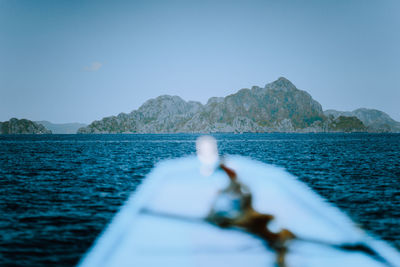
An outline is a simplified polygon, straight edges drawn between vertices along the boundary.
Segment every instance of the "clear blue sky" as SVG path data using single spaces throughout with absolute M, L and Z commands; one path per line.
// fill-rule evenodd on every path
M 144 101 L 162 94 L 178 95 L 187 100 L 195 100 L 205 103 L 211 96 L 224 96 L 254 85 L 263 86 L 281 76 L 288 78 L 300 89 L 306 90 L 326 109 L 351 110 L 361 107 L 381 109 L 400 122 L 400 1 L 366 1 L 164 1 L 40 1 L 0 0 L 0 122 L 14 117 L 57 122 L 89 122 L 103 117 L 137 109 Z

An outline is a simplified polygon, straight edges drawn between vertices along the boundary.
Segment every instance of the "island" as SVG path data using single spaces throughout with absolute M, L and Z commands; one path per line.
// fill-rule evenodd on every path
M 50 134 L 53 133 L 42 125 L 27 119 L 22 119 L 12 118 L 8 121 L 2 122 L 0 122 L 0 134 Z
M 360 109 L 353 112 L 344 112 L 329 110 L 324 112 L 320 103 L 313 99 L 306 91 L 298 89 L 292 82 L 282 77 L 262 87 L 254 86 L 250 89 L 245 88 L 225 97 L 211 97 L 205 105 L 195 101 L 186 101 L 178 96 L 163 95 L 147 101 L 137 109 L 129 113 L 122 113 L 95 121 L 85 127 L 80 128 L 77 133 L 82 134 L 130 133 L 240 133 L 251 132 L 255 133 L 276 132 L 300 133 L 321 132 L 400 132 L 400 124 L 381 111 L 365 109 Z

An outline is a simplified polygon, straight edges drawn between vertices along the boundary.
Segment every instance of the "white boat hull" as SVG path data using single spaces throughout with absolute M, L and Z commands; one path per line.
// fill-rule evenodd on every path
M 195 156 L 162 162 L 148 176 L 140 187 L 125 204 L 79 264 L 83 267 L 94 266 L 205 266 L 275 266 L 276 254 L 260 238 L 238 229 L 223 229 L 209 223 L 204 220 L 208 213 L 218 191 L 227 186 L 228 180 L 224 172 L 216 172 L 208 177 L 201 176 L 200 163 Z M 294 234 L 302 239 L 290 241 L 285 261 L 287 266 L 334 266 L 400 266 L 400 255 L 396 250 L 384 242 L 371 237 L 355 226 L 353 222 L 337 208 L 327 202 L 283 169 L 253 161 L 242 157 L 229 157 L 225 163 L 237 172 L 239 179 L 250 188 L 253 195 L 253 206 L 257 211 L 274 215 L 276 219 L 270 228 L 278 230 L 284 228 L 290 229 Z M 350 251 L 337 248 L 343 244 L 363 244 L 375 251 L 378 257 L 370 255 L 362 251 Z

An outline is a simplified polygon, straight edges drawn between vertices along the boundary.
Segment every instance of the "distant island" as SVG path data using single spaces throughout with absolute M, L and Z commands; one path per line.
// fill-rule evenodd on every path
M 4 122 L 0 122 L 0 134 L 50 134 L 53 133 L 42 125 L 26 119 L 19 119 L 13 118 L 8 121 Z
M 163 95 L 145 102 L 142 106 L 128 114 L 122 113 L 116 116 L 106 117 L 78 130 L 78 134 L 123 133 L 204 133 L 231 132 L 235 133 L 256 132 L 297 132 L 301 133 L 318 132 L 400 132 L 400 123 L 392 119 L 384 112 L 371 109 L 358 109 L 352 112 L 344 112 L 332 110 L 323 111 L 321 104 L 316 101 L 305 91 L 297 89 L 288 79 L 282 77 L 262 88 L 254 85 L 251 89 L 241 89 L 237 93 L 222 97 L 211 97 L 204 106 L 200 102 L 190 101 L 186 102 L 178 96 Z
M 342 116 L 352 117 L 350 116 L 356 117 L 362 121 L 366 125 L 369 132 L 400 132 L 400 123 L 394 120 L 387 114 L 381 111 L 374 109 L 359 108 L 351 112 L 346 111 L 328 110 L 324 111 L 325 116 L 332 116 L 335 118 Z
M 59 124 L 46 121 L 33 121 L 26 119 L 21 119 L 13 118 L 8 121 L 0 122 L 0 134 L 75 134 L 79 128 L 87 126 L 87 124 L 79 123 L 63 123 Z
M 75 134 L 79 128 L 86 127 L 87 125 L 88 124 L 78 123 L 52 123 L 48 121 L 36 121 L 36 123 L 43 125 L 45 128 L 51 130 L 52 133 L 55 134 Z

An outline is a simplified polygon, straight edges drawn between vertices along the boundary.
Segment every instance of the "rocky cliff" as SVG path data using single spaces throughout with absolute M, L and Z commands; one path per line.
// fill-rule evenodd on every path
M 189 133 L 228 132 L 319 132 L 342 131 L 350 132 L 357 131 L 364 131 L 365 127 L 361 121 L 355 117 L 348 119 L 324 115 L 321 105 L 306 92 L 298 89 L 286 78 L 281 77 L 277 80 L 262 87 L 255 86 L 250 89 L 241 89 L 237 93 L 223 97 L 213 97 L 204 105 L 198 102 L 186 101 L 177 96 L 164 95 L 147 101 L 138 109 L 128 114 L 122 113 L 116 116 L 106 117 L 99 121 L 94 121 L 89 126 L 78 129 L 78 133 L 178 133 L 182 132 Z
M 0 134 L 50 134 L 53 133 L 42 125 L 26 119 L 19 119 L 13 118 L 8 121 L 4 122 L 0 122 Z

